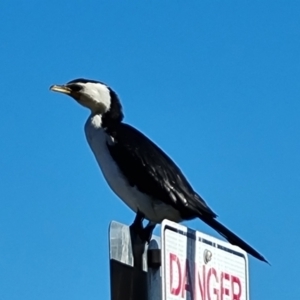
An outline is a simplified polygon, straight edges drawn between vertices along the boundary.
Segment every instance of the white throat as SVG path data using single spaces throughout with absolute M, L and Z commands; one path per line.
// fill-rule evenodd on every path
M 92 114 L 87 121 L 88 123 L 90 120 L 90 125 L 96 129 L 102 128 L 102 115 L 100 114 L 96 114 L 94 115 Z

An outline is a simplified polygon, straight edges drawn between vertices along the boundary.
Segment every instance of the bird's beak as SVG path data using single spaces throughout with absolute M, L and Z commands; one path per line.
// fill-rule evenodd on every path
M 63 93 L 69 95 L 70 95 L 72 91 L 71 90 L 69 87 L 62 85 L 52 85 L 50 88 L 51 92 L 52 91 Z

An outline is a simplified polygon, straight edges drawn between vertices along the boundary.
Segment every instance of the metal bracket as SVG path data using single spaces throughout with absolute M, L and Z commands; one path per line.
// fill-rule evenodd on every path
M 161 250 L 159 249 L 148 249 L 147 254 L 147 261 L 148 267 L 153 268 L 159 268 L 161 265 Z

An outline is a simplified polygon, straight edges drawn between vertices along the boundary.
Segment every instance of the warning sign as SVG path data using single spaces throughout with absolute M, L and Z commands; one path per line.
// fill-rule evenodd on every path
M 199 232 L 189 229 L 179 224 L 166 220 L 162 224 L 161 230 L 162 272 L 162 300 L 169 300 L 185 299 L 198 300 L 249 300 L 248 281 L 248 259 L 245 251 L 228 243 Z

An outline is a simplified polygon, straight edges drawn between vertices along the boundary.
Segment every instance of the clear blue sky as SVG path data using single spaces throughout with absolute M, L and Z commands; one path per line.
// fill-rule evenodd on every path
M 104 1 L 5 1 L 0 2 L 0 76 L 1 88 L 0 115 L 0 300 L 109 299 L 108 241 L 107 236 L 109 221 L 116 220 L 130 225 L 135 215 L 108 189 L 85 139 L 83 127 L 89 112 L 70 99 L 50 92 L 48 86 L 81 77 L 105 81 L 118 92 L 124 107 L 126 121 L 142 131 L 162 147 L 178 164 L 196 189 L 219 215 L 219 219 L 267 257 L 272 267 L 250 258 L 251 299 L 298 299 L 300 293 L 299 276 L 300 223 L 299 219 L 300 169 L 300 117 L 300 5 L 298 1 L 251 1 Z M 200 221 L 187 222 L 189 227 L 220 237 Z

